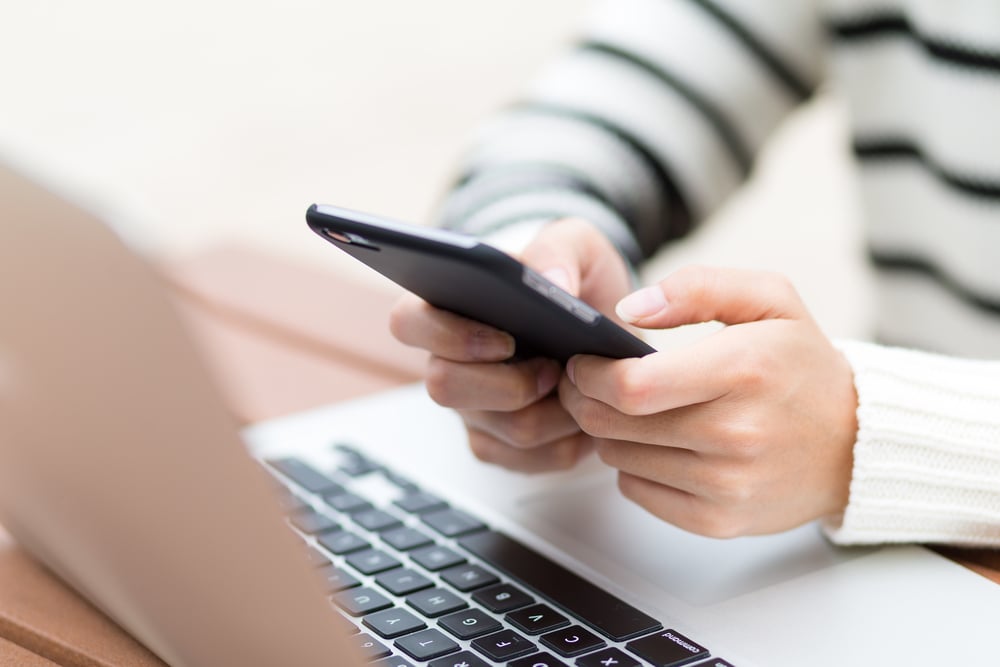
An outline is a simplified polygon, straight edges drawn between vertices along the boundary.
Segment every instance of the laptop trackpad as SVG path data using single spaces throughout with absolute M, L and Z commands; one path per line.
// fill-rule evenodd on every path
M 827 542 L 814 523 L 778 535 L 721 540 L 697 536 L 667 524 L 621 496 L 613 475 L 604 471 L 522 499 L 518 504 L 526 524 L 537 524 L 543 534 L 559 533 L 553 541 L 582 562 L 598 569 L 601 557 L 633 573 L 690 604 L 699 606 L 717 603 L 832 566 L 871 552 L 867 549 L 840 549 Z

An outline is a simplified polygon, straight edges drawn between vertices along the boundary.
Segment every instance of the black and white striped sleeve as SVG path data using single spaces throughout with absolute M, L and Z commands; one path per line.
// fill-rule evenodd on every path
M 598 225 L 632 262 L 637 262 L 714 211 L 744 180 L 761 145 L 783 117 L 814 90 L 822 71 L 823 30 L 814 1 L 664 0 L 605 0 L 594 7 L 574 48 L 544 69 L 521 101 L 485 126 L 466 156 L 458 184 L 442 204 L 441 224 L 484 236 L 516 223 L 568 216 L 581 216 Z

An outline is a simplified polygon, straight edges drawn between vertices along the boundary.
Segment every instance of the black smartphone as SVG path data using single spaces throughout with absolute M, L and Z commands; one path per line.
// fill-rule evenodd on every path
M 564 362 L 575 354 L 583 353 L 615 358 L 641 357 L 656 350 L 591 307 L 560 288 L 507 254 L 470 236 L 439 229 L 406 224 L 338 207 L 314 204 L 307 210 L 306 219 L 311 229 L 324 239 L 435 306 L 506 331 L 515 338 L 517 358 L 543 356 Z

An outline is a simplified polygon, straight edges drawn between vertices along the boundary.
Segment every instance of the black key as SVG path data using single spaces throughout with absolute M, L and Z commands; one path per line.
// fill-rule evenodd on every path
M 459 510 L 453 509 L 445 509 L 421 514 L 421 520 L 432 528 L 446 537 L 455 537 L 486 529 L 486 525 L 477 519 Z
M 426 547 L 410 552 L 409 555 L 412 560 L 430 571 L 438 571 L 456 565 L 463 563 L 466 559 L 457 553 L 445 547 L 434 545 L 435 546 Z
M 394 656 L 382 659 L 370 665 L 369 667 L 414 667 L 413 664 L 404 658 L 397 656 Z
M 429 663 L 428 667 L 490 667 L 489 664 L 477 656 L 468 651 L 463 651 L 459 653 L 435 660 Z
M 424 622 L 405 609 L 397 608 L 391 608 L 365 616 L 362 623 L 384 638 L 390 639 L 404 635 L 427 627 Z
M 605 646 L 605 641 L 593 633 L 578 625 L 574 625 L 569 627 L 546 634 L 540 637 L 542 644 L 554 650 L 561 655 L 571 657 Z
M 476 592 L 473 596 L 474 600 L 494 613 L 505 613 L 533 603 L 534 599 L 516 587 L 510 584 L 501 584 Z
M 352 493 L 341 490 L 341 492 L 333 495 L 326 495 L 324 498 L 328 505 L 337 511 L 343 513 L 352 514 L 369 510 L 373 508 L 372 504 L 363 498 Z
M 461 546 L 504 573 L 534 589 L 595 628 L 613 641 L 621 641 L 661 629 L 662 625 L 656 620 L 565 568 L 501 533 L 485 531 L 463 537 L 458 540 Z
M 325 534 L 318 537 L 318 542 L 325 548 L 335 554 L 340 555 L 346 554 L 368 548 L 370 545 L 365 541 L 356 535 L 347 531 L 343 530 Z
M 479 566 L 470 564 L 464 564 L 446 570 L 440 573 L 442 580 L 464 593 L 484 586 L 493 584 L 499 581 L 497 576 Z
M 301 513 L 297 515 L 292 516 L 289 520 L 292 525 L 304 533 L 313 534 L 328 532 L 338 529 L 339 525 L 335 521 L 324 515 L 310 509 L 310 511 Z
M 346 562 L 363 574 L 369 575 L 393 569 L 402 566 L 399 561 L 385 553 L 375 549 L 368 549 L 368 550 L 357 552 L 346 557 Z
M 331 563 L 330 559 L 314 547 L 312 546 L 306 546 L 306 557 L 308 562 L 312 565 L 318 567 L 328 565 Z
M 367 530 L 374 532 L 379 532 L 400 526 L 401 522 L 398 518 L 382 510 L 374 509 L 352 514 L 351 518 L 356 523 Z
M 667 667 L 684 664 L 699 658 L 708 657 L 709 651 L 672 629 L 668 629 L 662 632 L 635 640 L 626 644 L 626 649 L 643 659 L 660 667 Z
M 477 639 L 472 642 L 472 647 L 494 661 L 505 662 L 523 656 L 536 650 L 535 645 L 511 629 L 506 629 L 491 635 Z
M 388 656 L 392 653 L 388 648 L 370 636 L 364 633 L 360 633 L 352 638 L 359 651 L 360 656 L 363 660 L 368 661 Z
M 698 667 L 735 667 L 731 663 L 723 659 L 719 658 L 713 658 L 705 662 L 698 664 Z
M 568 667 L 566 663 L 547 652 L 543 652 L 510 662 L 507 667 Z
M 418 661 L 425 661 L 440 657 L 459 650 L 459 645 L 436 629 L 427 629 L 398 639 L 394 643 L 396 647 Z
M 336 613 L 333 617 L 334 619 L 335 631 L 339 632 L 346 635 L 352 634 L 356 634 L 360 631 L 357 626 L 341 613 Z
M 640 662 L 616 648 L 610 648 L 579 658 L 576 662 L 577 667 L 642 667 Z
M 375 471 L 379 469 L 379 465 L 358 454 L 345 455 L 337 467 L 343 473 L 351 477 L 359 477 Z
M 407 478 L 389 470 L 383 468 L 382 473 L 386 480 L 393 484 L 406 493 L 410 494 L 419 491 L 418 485 Z
M 536 635 L 558 629 L 569 624 L 569 620 L 545 604 L 538 604 L 507 614 L 506 620 L 517 628 L 530 635 Z
M 286 491 L 281 494 L 279 502 L 281 508 L 284 513 L 289 515 L 308 510 L 312 510 L 311 506 L 297 496 Z
M 341 490 L 340 486 L 308 464 L 300 459 L 293 457 L 267 460 L 266 463 L 270 466 L 305 490 L 314 493 L 326 494 Z
M 434 586 L 432 580 L 413 570 L 402 568 L 398 568 L 378 575 L 375 579 L 376 583 L 391 593 L 398 596 L 404 596 L 416 591 Z
M 468 606 L 464 600 L 452 592 L 442 588 L 434 588 L 414 593 L 406 598 L 406 602 L 426 616 L 433 618 L 462 609 Z
M 391 607 L 393 602 L 373 589 L 366 587 L 344 591 L 333 596 L 334 602 L 352 616 L 359 616 Z
M 433 544 L 433 541 L 423 533 L 413 528 L 407 527 L 403 527 L 386 531 L 380 535 L 383 541 L 399 551 L 405 551 L 428 545 Z
M 323 567 L 319 573 L 324 577 L 327 587 L 330 592 L 335 592 L 358 586 L 361 582 L 349 574 L 331 565 Z
M 419 492 L 406 494 L 403 497 L 393 501 L 393 504 L 409 513 L 416 514 L 447 508 L 447 503 L 434 495 L 424 492 Z
M 459 639 L 466 640 L 485 635 L 503 629 L 501 623 L 481 610 L 473 608 L 455 613 L 444 617 L 438 620 L 438 624 Z

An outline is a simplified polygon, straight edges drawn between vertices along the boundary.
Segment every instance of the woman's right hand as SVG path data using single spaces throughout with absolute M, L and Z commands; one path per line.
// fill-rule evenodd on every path
M 391 332 L 403 343 L 428 350 L 430 354 L 426 376 L 427 392 L 438 404 L 456 409 L 465 422 L 471 449 L 478 459 L 522 472 L 542 472 L 570 468 L 594 447 L 592 442 L 561 405 L 555 392 L 564 370 L 556 360 L 541 358 L 513 361 L 515 340 L 508 334 L 486 325 L 436 308 L 408 293 L 397 302 L 390 317 Z M 521 261 L 567 291 L 614 318 L 614 304 L 631 290 L 628 273 L 621 255 L 598 229 L 581 220 L 563 220 L 547 224 L 521 255 Z

